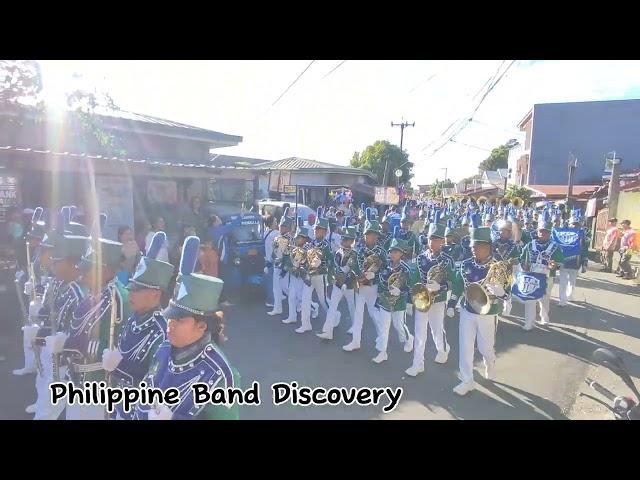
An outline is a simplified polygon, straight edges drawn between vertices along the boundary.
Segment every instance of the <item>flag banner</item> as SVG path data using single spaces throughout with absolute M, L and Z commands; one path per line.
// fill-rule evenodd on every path
M 543 273 L 526 272 L 520 271 L 517 275 L 511 290 L 513 295 L 523 301 L 538 300 L 544 296 L 547 286 L 547 275 Z
M 578 257 L 581 253 L 581 242 L 584 236 L 584 231 L 580 228 L 553 228 L 551 239 L 560 246 L 565 257 L 565 258 Z

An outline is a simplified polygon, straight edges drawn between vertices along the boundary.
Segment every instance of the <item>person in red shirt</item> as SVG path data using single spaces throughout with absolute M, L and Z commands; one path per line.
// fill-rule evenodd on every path
M 627 279 L 634 279 L 634 274 L 630 262 L 631 257 L 635 252 L 637 248 L 636 237 L 636 233 L 631 227 L 631 222 L 628 220 L 623 220 L 621 224 L 623 228 L 619 251 L 620 255 L 619 270 L 618 276 Z
M 218 251 L 213 246 L 212 238 L 208 237 L 201 245 L 198 260 L 199 269 L 198 272 L 207 275 L 219 278 L 219 269 L 218 271 L 219 258 Z
M 601 253 L 601 262 L 606 266 L 601 270 L 604 272 L 612 272 L 612 266 L 614 253 L 617 249 L 619 234 L 617 227 L 617 218 L 611 218 L 608 222 L 607 230 L 603 242 Z

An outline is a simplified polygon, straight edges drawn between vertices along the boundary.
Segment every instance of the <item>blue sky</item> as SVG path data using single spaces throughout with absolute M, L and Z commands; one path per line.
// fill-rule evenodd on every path
M 485 99 L 469 124 L 449 143 L 443 133 L 448 126 L 469 117 L 478 104 L 488 80 L 504 71 L 511 61 L 494 60 L 452 61 L 349 61 L 327 76 L 342 60 L 317 60 L 274 107 L 273 102 L 309 64 L 311 60 L 261 61 L 41 61 L 46 96 L 53 103 L 62 99 L 62 94 L 72 83 L 72 73 L 80 73 L 86 82 L 109 91 L 119 106 L 126 110 L 148 114 L 244 137 L 243 143 L 236 147 L 221 149 L 217 153 L 247 156 L 271 160 L 294 156 L 347 165 L 353 153 L 378 140 L 388 140 L 399 145 L 400 130 L 389 125 L 404 119 L 417 124 L 405 130 L 404 147 L 416 165 L 414 184 L 429 183 L 437 178 L 442 179 L 446 167 L 448 177 L 457 180 L 475 173 L 479 162 L 487 156 L 490 149 L 519 136 L 516 125 L 535 103 L 640 98 L 640 61 L 516 61 Z

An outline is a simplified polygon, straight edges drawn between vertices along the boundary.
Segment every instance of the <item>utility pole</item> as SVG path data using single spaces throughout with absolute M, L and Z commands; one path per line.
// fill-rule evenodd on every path
M 411 126 L 411 127 L 415 127 L 415 122 L 411 123 L 405 122 L 404 120 L 400 123 L 394 123 L 392 120 L 391 125 L 392 127 L 399 126 L 401 130 L 400 147 L 401 152 L 402 154 L 403 144 L 403 133 L 405 128 Z M 388 161 L 388 159 L 385 163 L 385 168 L 383 178 L 383 186 L 386 186 L 387 167 Z
M 566 207 L 564 208 L 569 208 L 572 195 L 574 176 L 575 169 L 577 168 L 577 157 L 571 151 L 570 153 L 568 163 L 568 186 L 566 200 Z M 614 156 L 615 158 L 615 151 Z
M 619 191 L 620 163 L 622 159 L 616 157 L 616 151 L 611 152 L 612 158 L 609 159 L 612 167 L 610 183 L 609 182 L 608 198 L 609 218 L 614 218 L 617 214 Z

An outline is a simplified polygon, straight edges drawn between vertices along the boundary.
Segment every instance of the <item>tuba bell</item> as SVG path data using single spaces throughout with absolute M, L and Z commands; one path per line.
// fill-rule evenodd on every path
M 300 247 L 293 247 L 291 250 L 291 261 L 294 267 L 297 268 L 303 267 L 306 262 L 307 258 L 307 252 L 304 248 Z
M 512 204 L 514 208 L 519 209 L 523 208 L 524 204 L 524 200 L 523 199 L 519 197 L 516 197 L 512 199 Z
M 279 235 L 281 236 L 276 237 L 274 241 L 276 245 L 275 251 L 277 259 L 282 259 L 283 256 L 289 253 L 289 249 L 290 243 L 288 238 L 283 235 Z
M 507 260 L 505 261 L 496 261 L 492 262 L 485 278 L 480 282 L 475 282 L 469 283 L 465 294 L 468 303 L 477 314 L 482 315 L 486 315 L 490 310 L 494 297 L 488 292 L 484 286 L 486 284 L 497 284 L 502 286 L 508 292 L 512 282 L 512 274 L 513 260 Z
M 488 200 L 489 199 L 485 196 L 479 196 L 476 202 L 479 206 L 482 206 L 486 204 Z

